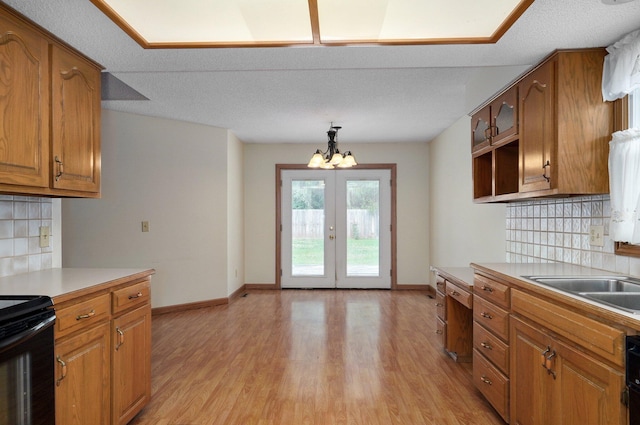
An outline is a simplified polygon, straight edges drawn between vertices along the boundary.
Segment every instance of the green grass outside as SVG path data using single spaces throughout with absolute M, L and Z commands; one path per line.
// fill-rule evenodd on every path
M 366 265 L 377 265 L 379 257 L 379 241 L 376 239 L 350 239 L 347 241 L 348 253 L 348 261 L 351 264 Z M 316 265 L 323 264 L 323 239 L 294 239 L 292 248 L 293 264 L 298 265 Z

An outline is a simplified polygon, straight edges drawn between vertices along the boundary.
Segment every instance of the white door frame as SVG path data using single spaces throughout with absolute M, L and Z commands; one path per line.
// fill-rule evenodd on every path
M 390 229 L 389 233 L 390 257 L 390 267 L 391 289 L 397 289 L 397 259 L 396 255 L 397 247 L 397 235 L 396 190 L 396 164 L 368 164 L 366 165 L 358 165 L 356 169 L 374 169 L 389 170 L 391 182 L 390 183 Z M 282 283 L 283 265 L 282 256 L 283 231 L 282 208 L 282 171 L 287 170 L 310 170 L 304 165 L 280 164 L 276 164 L 276 238 L 275 285 L 276 289 L 282 289 Z

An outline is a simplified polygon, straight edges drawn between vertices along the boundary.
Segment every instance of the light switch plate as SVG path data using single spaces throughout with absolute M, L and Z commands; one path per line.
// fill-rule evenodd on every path
M 45 248 L 50 246 L 50 228 L 47 226 L 43 226 L 39 227 L 39 245 L 41 248 Z
M 590 245 L 595 246 L 600 246 L 600 247 L 604 246 L 604 225 L 590 225 L 590 236 L 589 241 Z
M 142 232 L 149 232 L 149 221 L 142 221 Z

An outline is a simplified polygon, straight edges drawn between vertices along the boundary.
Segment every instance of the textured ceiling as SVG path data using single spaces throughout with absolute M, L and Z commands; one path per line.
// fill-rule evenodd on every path
M 103 108 L 205 124 L 230 129 L 243 142 L 268 143 L 317 143 L 326 141 L 325 133 L 331 121 L 343 127 L 340 133 L 341 144 L 364 142 L 420 142 L 432 139 L 514 77 L 557 48 L 607 46 L 625 34 L 640 27 L 640 0 L 612 6 L 602 4 L 601 0 L 536 0 L 497 44 L 483 45 L 384 46 L 217 49 L 143 49 L 87 0 L 5 0 L 5 2 L 103 65 L 113 75 L 147 97 L 149 101 L 103 101 Z M 500 80 L 480 89 L 471 87 L 471 83 L 484 80 L 492 74 L 501 75 Z

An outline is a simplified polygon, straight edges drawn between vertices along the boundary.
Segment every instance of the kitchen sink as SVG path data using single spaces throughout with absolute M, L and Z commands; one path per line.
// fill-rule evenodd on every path
M 582 293 L 578 294 L 587 298 L 619 308 L 636 314 L 640 314 L 640 293 L 623 293 L 619 292 L 617 293 Z
M 584 276 L 577 277 L 561 276 L 557 277 L 541 276 L 523 276 L 538 283 L 558 289 L 570 292 L 581 293 L 601 292 L 610 293 L 616 293 L 620 292 L 624 293 L 635 292 L 640 293 L 640 280 L 622 276 L 602 276 L 598 277 Z
M 578 295 L 600 303 L 604 304 L 636 314 L 640 314 L 640 279 L 633 278 L 622 276 L 522 276 L 543 285 Z

